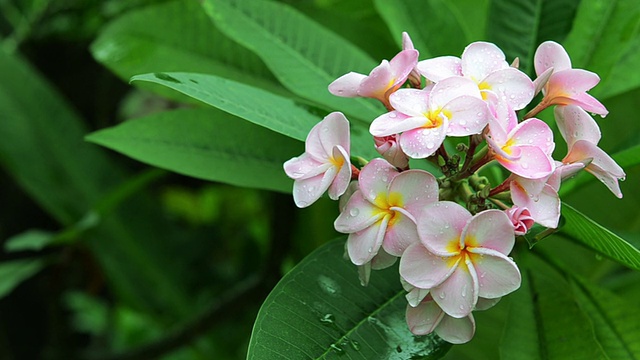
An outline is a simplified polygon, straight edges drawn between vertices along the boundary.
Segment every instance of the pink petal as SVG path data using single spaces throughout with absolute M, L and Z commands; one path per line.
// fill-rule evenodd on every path
M 442 319 L 446 316 L 440 307 L 433 301 L 425 301 L 415 307 L 407 306 L 406 313 L 406 317 L 407 323 L 411 332 L 416 335 L 424 335 L 429 334 L 434 331 Z
M 396 169 L 384 159 L 376 158 L 363 167 L 359 175 L 359 186 L 365 199 L 369 200 L 374 205 L 376 201 L 376 198 L 382 194 L 386 197 L 388 190 L 389 183 L 399 173 Z
M 548 82 L 549 92 L 555 93 L 559 91 L 574 94 L 588 91 L 589 90 L 599 83 L 600 79 L 598 75 L 589 71 L 581 69 L 567 69 L 561 71 L 555 70 Z
M 560 96 L 555 99 L 553 103 L 561 105 L 570 104 L 576 105 L 591 113 L 599 115 L 604 118 L 608 115 L 608 111 L 605 106 L 592 96 L 588 94 L 583 92 L 574 94 L 568 97 L 562 97 Z
M 442 112 L 448 112 L 452 115 L 449 119 L 448 135 L 453 136 L 464 136 L 481 133 L 485 126 L 487 125 L 490 114 L 489 110 L 485 102 L 477 98 L 470 96 L 460 96 L 446 104 Z
M 540 148 L 545 154 L 549 155 L 553 152 L 555 145 L 553 141 L 553 132 L 545 122 L 535 118 L 531 118 L 520 123 L 512 131 L 509 136 L 512 140 L 512 146 L 534 146 Z
M 560 208 L 561 204 L 557 192 L 549 185 L 545 185 L 542 191 L 538 194 L 529 194 L 519 185 L 515 182 L 511 182 L 511 195 L 513 203 L 519 207 L 527 208 L 531 214 L 531 217 L 540 225 L 550 228 L 557 228 L 560 216 Z
M 371 268 L 375 270 L 381 270 L 389 267 L 393 265 L 398 259 L 398 257 L 390 255 L 382 248 L 380 248 L 377 254 L 372 258 L 371 263 Z
M 349 155 L 342 147 L 338 145 L 333 148 L 333 158 L 342 164 L 339 169 L 335 177 L 328 190 L 329 197 L 333 200 L 338 200 L 339 197 L 344 194 L 347 189 L 351 180 L 352 173 Z
M 396 82 L 390 64 L 387 60 L 383 60 L 378 66 L 374 68 L 366 78 L 362 80 L 358 93 L 359 96 L 366 97 L 379 98 L 384 97 L 385 92 Z
M 356 265 L 362 265 L 372 260 L 372 259 L 378 252 L 382 244 L 390 216 L 386 216 L 376 223 L 361 231 L 350 234 L 347 240 L 347 251 L 352 262 Z
M 380 220 L 386 213 L 382 211 L 365 199 L 360 191 L 356 191 L 349 200 L 345 208 L 334 222 L 334 226 L 337 231 L 343 233 L 353 233 L 362 230 L 371 226 Z
M 491 249 L 506 255 L 510 253 L 515 243 L 515 238 L 512 224 L 508 217 L 503 211 L 497 210 L 485 210 L 475 215 L 468 223 L 462 233 L 463 241 L 467 247 L 478 248 L 486 248 Z
M 284 163 L 283 167 L 287 176 L 295 180 L 314 177 L 324 173 L 333 164 L 318 161 L 305 152 L 301 156 L 292 158 Z
M 496 298 L 488 299 L 480 297 L 479 297 L 476 305 L 475 310 L 481 311 L 486 310 L 494 306 L 499 302 L 501 298 Z
M 539 45 L 534 55 L 534 65 L 537 76 L 541 74 L 550 68 L 554 68 L 556 72 L 571 68 L 571 62 L 569 56 L 564 48 L 558 43 L 551 41 L 546 41 Z
M 442 309 L 448 315 L 457 318 L 465 317 L 469 315 L 475 306 L 478 298 L 478 282 L 475 270 L 468 259 L 464 262 L 460 262 L 453 273 L 445 280 L 441 284 L 436 286 L 431 289 L 431 294 L 434 300 Z
M 358 90 L 362 81 L 366 78 L 366 75 L 361 74 L 353 72 L 350 72 L 340 77 L 332 82 L 328 87 L 329 92 L 336 96 L 345 97 L 358 97 Z
M 555 118 L 560 132 L 570 149 L 576 140 L 585 140 L 594 144 L 598 143 L 601 137 L 601 132 L 596 122 L 588 113 L 578 106 L 572 105 L 565 106 L 557 106 L 555 109 Z
M 448 126 L 446 121 L 439 126 L 431 128 L 418 128 L 406 131 L 401 134 L 399 142 L 402 150 L 411 158 L 425 158 L 434 154 L 443 142 L 446 136 Z
M 586 159 L 592 159 L 591 163 L 586 166 L 586 170 L 591 173 L 610 189 L 610 191 L 619 198 L 623 198 L 618 181 L 620 179 L 625 179 L 626 175 L 623 169 L 605 152 L 594 144 L 585 140 L 577 140 L 574 144 L 565 158 L 562 162 L 577 162 Z
M 432 254 L 420 242 L 409 246 L 405 251 L 400 259 L 399 270 L 400 274 L 405 281 L 413 286 L 425 289 L 429 289 L 440 284 L 448 278 L 458 265 L 459 258 L 446 258 Z
M 437 201 L 439 194 L 437 181 L 433 175 L 423 170 L 409 170 L 401 173 L 392 180 L 389 189 L 389 193 L 399 193 L 404 194 L 402 207 L 408 211 L 416 219 L 426 206 Z
M 475 331 L 475 321 L 471 313 L 467 316 L 462 318 L 456 318 L 449 316 L 444 316 L 438 325 L 435 330 L 436 334 L 444 340 L 453 344 L 461 344 L 469 342 L 473 338 Z
M 408 302 L 411 307 L 416 307 L 420 305 L 423 301 L 429 294 L 429 289 L 423 289 L 414 287 L 409 284 L 412 289 L 407 291 L 409 292 L 405 296 Z M 428 302 L 433 302 L 432 300 Z M 425 300 L 425 304 L 427 303 Z
M 340 112 L 332 112 L 326 116 L 320 124 L 319 131 L 319 137 L 326 154 L 332 154 L 334 146 L 341 146 L 346 153 L 348 158 L 350 147 L 350 136 L 349 123 L 345 116 Z
M 451 256 L 459 253 L 459 249 L 461 245 L 461 235 L 464 228 L 472 216 L 465 208 L 456 203 L 448 201 L 441 201 L 430 205 L 424 209 L 417 219 L 417 228 L 422 244 L 430 251 L 439 256 Z
M 391 105 L 399 112 L 408 116 L 412 116 L 425 117 L 424 113 L 428 111 L 429 93 L 428 91 L 414 89 L 400 89 L 390 95 L 389 100 Z
M 303 208 L 308 206 L 317 201 L 320 197 L 329 187 L 337 173 L 337 168 L 333 166 L 329 167 L 325 173 L 313 177 L 301 179 L 294 181 L 293 192 L 293 196 L 296 206 Z
M 393 87 L 400 85 L 404 83 L 411 72 L 417 64 L 418 58 L 418 51 L 414 49 L 406 49 L 399 52 L 390 62 L 390 67 L 395 79 Z
M 462 55 L 461 60 L 462 71 L 465 77 L 473 79 L 479 82 L 493 72 L 498 70 L 510 68 L 506 60 L 504 53 L 495 44 L 484 42 L 474 42 L 466 47 Z
M 461 59 L 453 56 L 441 56 L 443 57 L 438 57 L 421 61 L 418 62 L 417 67 L 418 71 L 427 79 L 436 83 L 447 78 L 457 76 L 462 76 L 461 63 Z
M 542 192 L 547 183 L 548 179 L 544 178 L 538 179 L 530 179 L 524 178 L 516 175 L 512 177 L 513 181 L 517 182 L 528 194 L 536 196 Z
M 534 91 L 534 96 L 538 94 L 541 90 L 543 90 L 548 82 L 549 79 L 553 73 L 554 68 L 548 68 L 535 79 L 533 83 L 535 88 Z
M 374 136 L 381 137 L 396 135 L 402 132 L 418 128 L 425 124 L 426 120 L 424 117 L 410 117 L 397 111 L 392 111 L 381 115 L 372 122 L 369 129 L 370 133 Z
M 537 179 L 545 177 L 551 174 L 555 170 L 553 159 L 543 151 L 543 150 L 536 146 L 516 146 L 515 149 L 519 150 L 519 158 L 516 160 L 511 160 L 501 157 L 497 157 L 498 162 L 510 171 L 517 175 L 531 179 Z
M 442 108 L 451 101 L 461 96 L 469 96 L 481 99 L 481 94 L 476 84 L 472 81 L 466 78 L 460 77 L 450 77 L 435 84 L 430 93 L 429 106 L 430 109 Z
M 532 81 L 526 74 L 519 70 L 512 68 L 505 68 L 507 69 L 498 70 L 488 75 L 482 82 L 490 87 L 489 89 L 499 94 L 505 99 L 514 110 L 518 110 L 523 109 L 526 105 L 530 103 L 534 95 L 535 87 Z
M 419 243 L 419 238 L 417 232 L 415 223 L 413 219 L 405 214 L 401 209 L 392 207 L 391 210 L 395 211 L 393 221 L 388 225 L 386 235 L 383 242 L 383 249 L 391 255 L 400 257 L 407 248 L 414 243 Z
M 403 32 L 402 35 L 402 44 L 403 50 L 411 49 L 415 49 L 412 41 L 408 33 L 407 32 Z
M 469 248 L 470 256 L 478 276 L 479 288 L 479 296 L 485 298 L 497 298 L 508 294 L 519 288 L 521 283 L 521 276 L 518 268 L 516 264 L 506 256 L 499 252 L 484 248 Z

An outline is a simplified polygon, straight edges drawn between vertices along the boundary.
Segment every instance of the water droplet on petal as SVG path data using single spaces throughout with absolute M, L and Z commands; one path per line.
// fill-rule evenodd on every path
M 527 169 L 529 167 L 528 163 L 522 163 L 521 165 L 523 169 Z
M 445 293 L 441 293 L 437 296 L 441 299 L 445 299 L 446 298 L 446 294 Z
M 356 215 L 357 217 L 359 213 L 359 209 L 357 208 L 351 208 L 349 212 L 350 216 L 355 217 Z

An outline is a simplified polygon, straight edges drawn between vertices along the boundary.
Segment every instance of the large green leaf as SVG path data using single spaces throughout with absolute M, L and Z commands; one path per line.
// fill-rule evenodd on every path
M 517 56 L 520 60 L 520 68 L 526 72 L 531 71 L 532 67 L 533 56 L 538 45 L 545 40 L 561 41 L 570 30 L 573 18 L 578 4 L 577 0 L 492 0 L 489 10 L 489 17 L 487 21 L 487 35 L 489 40 L 497 44 L 506 54 L 508 59 L 513 59 Z
M 559 233 L 608 257 L 620 263 L 633 269 L 640 270 L 640 250 L 639 250 L 618 236 L 587 217 L 569 205 L 562 203 L 562 214 L 566 220 L 566 224 L 560 229 Z
M 241 118 L 298 140 L 305 140 L 310 129 L 320 120 L 289 99 L 246 85 L 214 76 L 208 75 L 184 73 L 156 73 L 135 76 L 131 81 L 145 81 L 157 83 L 178 91 L 217 108 Z M 360 122 L 351 123 L 352 142 L 351 154 L 370 157 L 376 156 L 373 145 L 372 137 Z
M 108 24 L 91 46 L 92 55 L 101 63 L 125 80 L 136 74 L 164 71 L 180 71 L 213 74 L 277 92 L 287 93 L 260 59 L 252 53 L 229 39 L 216 28 L 197 2 L 179 0 L 154 5 L 127 13 Z
M 380 15 L 385 21 L 399 44 L 401 40 L 400 34 L 404 31 L 408 32 L 416 48 L 420 53 L 421 59 L 445 55 L 460 56 L 465 46 L 471 42 L 484 36 L 486 16 L 488 1 L 460 1 L 454 2 L 443 0 L 428 1 L 418 0 L 401 1 L 385 0 L 376 0 L 375 5 Z M 464 9 L 473 9 L 473 13 L 465 13 Z
M 336 359 L 340 358 L 369 360 L 382 359 L 437 359 L 451 346 L 434 335 L 414 336 L 408 329 L 405 319 L 406 299 L 398 278 L 397 266 L 386 270 L 373 272 L 369 287 L 362 287 L 359 282 L 356 267 L 343 257 L 344 249 L 344 239 L 328 244 L 311 254 L 285 276 L 266 299 L 257 317 L 249 347 L 248 360 L 270 359 Z
M 327 87 L 333 80 L 351 71 L 367 74 L 378 64 L 364 52 L 292 8 L 283 4 L 262 0 L 205 0 L 202 4 L 221 32 L 254 52 L 263 60 L 284 86 L 294 93 L 329 109 L 342 111 L 350 115 L 369 121 L 380 115 L 383 109 L 370 99 L 336 97 L 328 92 Z
M 286 177 L 282 165 L 287 160 L 302 153 L 304 149 L 302 143 L 240 119 L 216 109 L 185 109 L 155 114 L 144 118 L 131 120 L 114 127 L 96 132 L 87 136 L 87 140 L 110 148 L 143 162 L 179 173 L 204 179 L 229 183 L 234 185 L 290 192 L 292 187 L 291 180 Z
M 571 31 L 564 44 L 572 60 L 573 67 L 586 69 L 597 73 L 602 79 L 601 83 L 593 89 L 592 94 L 601 98 L 607 98 L 627 91 L 640 86 L 640 73 L 636 70 L 640 64 L 640 7 L 637 0 L 582 0 Z

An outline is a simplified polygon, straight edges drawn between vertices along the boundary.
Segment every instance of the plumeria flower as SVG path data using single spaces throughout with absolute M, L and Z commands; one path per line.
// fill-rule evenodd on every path
M 402 151 L 398 142 L 399 138 L 398 134 L 382 137 L 374 137 L 374 141 L 377 152 L 381 154 L 387 161 L 399 169 L 407 169 L 409 165 L 409 159 L 407 155 Z
M 555 110 L 555 115 L 559 130 L 567 143 L 569 150 L 562 163 L 566 165 L 580 163 L 586 164 L 585 170 L 592 174 L 608 187 L 610 191 L 619 198 L 623 197 L 619 185 L 618 180 L 624 180 L 626 175 L 623 169 L 605 152 L 597 146 L 601 136 L 599 128 L 591 116 L 584 111 L 581 107 L 573 105 L 566 106 L 557 106 Z
M 438 189 L 437 182 L 434 176 L 424 170 L 410 170 L 399 173 L 393 166 L 383 159 L 374 159 L 363 168 L 359 175 L 359 190 L 353 194 L 334 224 L 337 231 L 349 234 L 347 245 L 348 254 L 352 262 L 357 265 L 363 265 L 372 260 L 379 252 L 381 247 L 389 254 L 397 257 L 401 255 L 408 245 L 418 241 L 415 222 L 415 218 L 425 206 L 438 200 Z
M 401 89 L 392 94 L 389 99 L 394 110 L 380 116 L 373 121 L 370 127 L 371 134 L 380 137 L 389 136 L 401 133 L 399 142 L 402 149 L 407 155 L 413 158 L 424 158 L 434 154 L 447 135 L 454 136 L 465 136 L 480 133 L 486 125 L 489 114 L 488 108 L 481 98 L 478 88 L 472 81 L 459 77 L 453 77 L 442 81 L 435 85 L 431 90 Z
M 526 209 L 535 222 L 549 228 L 556 228 L 559 224 L 561 203 L 557 191 L 559 186 L 549 182 L 550 179 L 555 179 L 550 176 L 542 179 L 529 179 L 517 176 L 512 176 L 512 180 L 510 184 L 511 197 L 514 205 L 521 209 Z
M 546 82 L 542 89 L 544 97 L 539 106 L 542 108 L 552 105 L 577 105 L 589 112 L 601 115 L 603 117 L 608 114 L 608 110 L 597 99 L 586 93 L 599 83 L 600 79 L 598 75 L 592 72 L 581 69 L 573 69 L 570 58 L 565 49 L 558 43 L 551 41 L 547 41 L 539 45 L 534 56 L 534 64 L 536 73 L 539 77 L 543 74 L 551 69 L 552 73 Z
M 445 56 L 420 61 L 417 66 L 421 74 L 429 80 L 437 83 L 450 77 L 464 77 L 472 80 L 483 94 L 483 99 L 488 100 L 487 92 L 493 92 L 505 100 L 516 110 L 523 109 L 532 99 L 534 95 L 534 85 L 530 78 L 521 71 L 509 65 L 503 52 L 495 44 L 484 42 L 475 42 L 466 47 L 461 57 Z
M 429 289 L 434 300 L 445 313 L 455 318 L 466 318 L 477 304 L 479 297 L 493 299 L 503 296 L 517 289 L 521 282 L 520 273 L 515 263 L 507 256 L 514 246 L 515 240 L 513 226 L 505 213 L 498 210 L 485 210 L 473 216 L 462 206 L 454 202 L 442 201 L 433 204 L 424 209 L 417 219 L 417 228 L 420 242 L 410 245 L 405 251 L 400 260 L 400 274 L 409 284 L 422 289 Z
M 495 155 L 496 160 L 508 170 L 520 176 L 533 179 L 542 178 L 550 175 L 555 170 L 555 164 L 551 156 L 555 146 L 553 139 L 553 133 L 547 124 L 540 120 L 534 118 L 518 123 L 517 116 L 506 101 L 498 101 L 496 108 L 496 116 L 489 119 L 489 133 L 485 136 L 488 144 Z
M 389 109 L 389 96 L 403 85 L 416 65 L 418 57 L 418 52 L 414 49 L 408 49 L 400 52 L 390 61 L 384 60 L 367 75 L 351 72 L 340 77 L 331 83 L 328 88 L 331 93 L 337 96 L 344 97 L 365 97 L 378 99 Z
M 292 158 L 284 163 L 284 169 L 287 175 L 294 180 L 293 193 L 294 201 L 297 206 L 302 208 L 310 205 L 319 199 L 322 194 L 328 190 L 329 197 L 335 200 L 347 190 L 351 176 L 349 122 L 341 112 L 333 112 L 325 117 L 322 121 L 312 128 L 306 139 L 305 146 L 305 151 L 301 156 Z

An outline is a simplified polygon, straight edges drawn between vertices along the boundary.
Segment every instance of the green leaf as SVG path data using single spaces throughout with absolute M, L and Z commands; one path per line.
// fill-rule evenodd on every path
M 426 1 L 420 0 L 397 1 L 389 0 L 376 0 L 375 4 L 380 16 L 384 19 L 399 45 L 401 45 L 401 34 L 404 30 L 409 34 L 415 47 L 420 53 L 421 59 L 445 55 L 460 56 L 464 48 L 471 42 L 484 36 L 484 30 L 488 1 L 460 1 L 454 2 L 443 0 Z M 470 25 L 469 16 L 473 16 L 473 25 Z M 473 14 L 464 12 L 468 9 L 473 9 Z
M 505 53 L 509 62 L 517 56 L 520 60 L 520 69 L 526 72 L 532 71 L 533 56 L 539 44 L 546 40 L 562 41 L 569 30 L 576 10 L 577 2 L 573 0 L 492 0 L 489 11 L 489 17 L 487 21 L 487 35 L 490 41 L 496 43 Z
M 562 203 L 562 215 L 566 218 L 566 223 L 564 227 L 560 229 L 559 234 L 563 235 L 604 255 L 621 264 L 636 270 L 640 270 L 640 250 L 639 250 L 618 236 L 587 217 L 569 205 Z
M 180 0 L 157 4 L 133 11 L 118 17 L 107 25 L 91 46 L 92 55 L 101 63 L 125 80 L 136 74 L 166 71 L 176 71 L 206 73 L 224 77 L 283 94 L 291 94 L 283 88 L 259 58 L 224 35 L 216 28 L 197 2 Z
M 143 162 L 183 174 L 208 180 L 225 182 L 233 185 L 290 192 L 293 184 L 286 176 L 282 167 L 285 161 L 304 152 L 303 143 L 247 122 L 215 109 L 184 109 L 156 114 L 147 117 L 128 121 L 115 127 L 96 132 L 86 136 L 87 140 L 107 147 Z
M 265 301 L 257 317 L 249 347 L 248 359 L 253 360 L 282 358 L 299 359 L 337 359 L 343 357 L 348 359 L 438 359 L 452 346 L 434 335 L 414 336 L 408 329 L 404 315 L 406 306 L 405 293 L 400 284 L 396 267 L 373 272 L 370 284 L 366 287 L 360 286 L 356 267 L 343 257 L 344 249 L 344 240 L 332 242 L 317 250 L 307 257 L 281 280 Z
M 572 60 L 573 67 L 586 69 L 596 73 L 602 78 L 601 83 L 590 92 L 595 96 L 601 98 L 608 98 L 640 86 L 640 74 L 637 70 L 640 59 L 640 8 L 636 0 L 582 0 L 571 31 L 564 44 Z
M 381 106 L 369 99 L 354 98 L 348 99 L 335 96 L 328 92 L 327 86 L 338 77 L 352 71 L 367 74 L 377 65 L 367 54 L 330 31 L 286 5 L 270 1 L 260 0 L 205 0 L 203 4 L 206 11 L 221 31 L 231 38 L 257 54 L 267 65 L 285 87 L 296 94 L 329 109 L 340 110 L 353 117 L 357 117 L 369 122 L 384 111 Z
M 44 267 L 45 264 L 42 260 L 36 259 L 34 260 L 19 260 L 0 263 L 0 299 L 6 296 L 17 286 L 21 283 L 34 275 Z
M 140 75 L 133 77 L 132 81 L 145 81 L 157 83 L 178 91 L 219 109 L 241 118 L 298 140 L 305 140 L 309 131 L 320 120 L 289 99 L 246 85 L 214 76 L 209 75 L 182 73 L 157 73 Z M 361 123 L 351 122 L 352 154 L 371 158 L 377 156 L 373 146 L 372 137 Z
M 46 231 L 32 229 L 16 235 L 6 240 L 4 247 L 7 252 L 30 250 L 37 251 L 42 249 L 53 242 L 56 234 Z

